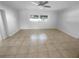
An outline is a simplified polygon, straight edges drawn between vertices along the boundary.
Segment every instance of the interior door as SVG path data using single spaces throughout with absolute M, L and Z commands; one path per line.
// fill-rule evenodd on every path
M 6 24 L 7 26 L 6 18 L 5 20 L 4 14 L 2 10 L 0 10 L 0 35 L 1 39 L 4 39 L 8 37 L 7 33 L 7 29 Z
M 1 31 L 0 33 L 0 42 L 2 40 Z

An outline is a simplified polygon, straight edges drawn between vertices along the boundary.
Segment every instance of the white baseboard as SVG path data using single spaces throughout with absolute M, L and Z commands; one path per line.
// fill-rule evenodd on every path
M 13 33 L 12 33 L 8 35 L 11 36 L 18 32 L 19 31 L 25 29 L 57 29 L 65 33 L 74 38 L 79 39 L 79 36 L 76 35 L 69 32 L 62 29 L 56 28 L 23 28 L 19 29 Z
M 18 32 L 19 31 L 21 30 L 19 29 L 14 32 L 8 35 L 11 36 Z
M 41 28 L 43 27 L 39 28 L 22 28 L 22 27 L 19 29 L 57 29 L 54 27 L 45 27 Z
M 62 29 L 57 29 L 65 33 L 74 38 L 79 39 L 79 36 L 73 34 L 69 32 Z

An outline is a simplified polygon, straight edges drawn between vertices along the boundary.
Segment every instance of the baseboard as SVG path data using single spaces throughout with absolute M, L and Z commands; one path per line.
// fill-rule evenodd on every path
M 9 36 L 11 36 L 15 34 L 19 31 L 21 30 L 19 29 L 17 30 L 13 33 L 9 34 Z
M 11 36 L 17 33 L 18 31 L 28 29 L 56 29 L 65 33 L 74 38 L 79 39 L 79 36 L 73 34 L 69 32 L 62 29 L 56 28 L 23 28 L 19 29 L 13 33 L 8 36 Z
M 46 27 L 44 28 L 19 28 L 22 29 L 57 29 L 55 27 L 51 28 L 53 27 Z
M 65 33 L 74 38 L 79 39 L 79 36 L 73 34 L 69 32 L 62 29 L 57 29 Z

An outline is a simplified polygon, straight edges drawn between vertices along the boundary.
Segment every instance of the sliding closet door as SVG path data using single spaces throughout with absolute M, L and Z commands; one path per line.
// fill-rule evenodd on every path
M 4 39 L 7 38 L 9 36 L 7 35 L 7 27 L 6 27 L 7 24 L 6 24 L 6 21 L 5 21 L 6 19 L 3 19 L 6 18 L 4 17 L 4 14 L 2 10 L 0 10 L 0 36 L 1 36 L 1 39 Z M 3 18 L 4 17 L 4 18 Z

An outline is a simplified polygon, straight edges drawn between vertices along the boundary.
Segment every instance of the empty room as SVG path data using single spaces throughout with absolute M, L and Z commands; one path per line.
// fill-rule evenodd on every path
M 0 1 L 0 58 L 78 58 L 79 56 L 79 1 Z

